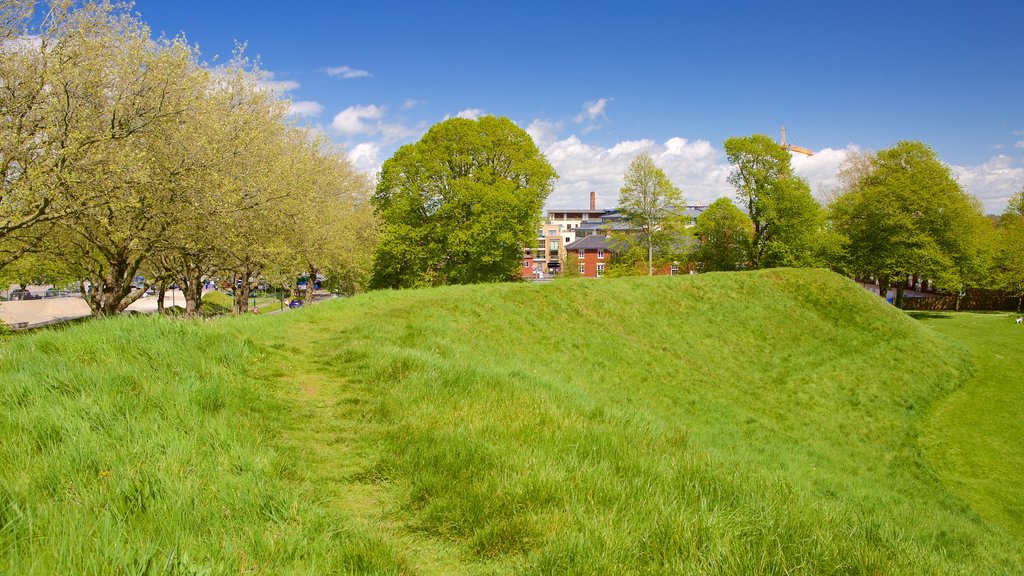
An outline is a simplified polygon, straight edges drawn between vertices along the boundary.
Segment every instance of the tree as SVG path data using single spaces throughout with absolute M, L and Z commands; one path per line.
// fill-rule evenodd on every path
M 931 277 L 938 285 L 958 292 L 981 275 L 984 265 L 979 239 L 983 216 L 977 201 L 968 196 L 952 176 L 948 167 L 940 162 L 931 148 L 919 142 L 903 141 L 892 148 L 880 151 L 872 163 L 872 168 L 853 189 L 833 203 L 832 214 L 836 229 L 846 240 L 842 261 L 846 271 L 862 278 L 873 277 L 878 280 L 881 295 L 885 296 L 892 285 L 897 287 L 897 305 L 902 306 L 903 289 L 909 276 L 915 274 Z
M 781 266 L 810 266 L 820 264 L 818 235 L 823 227 L 821 208 L 811 195 L 810 188 L 806 181 L 793 175 L 790 152 L 767 136 L 761 134 L 727 139 L 724 144 L 729 161 L 734 167 L 728 181 L 737 188 L 740 204 L 745 207 L 754 227 L 750 245 L 750 260 L 752 268 L 760 268 Z
M 1021 311 L 1024 300 L 1024 188 L 1011 198 L 1006 209 L 1000 217 L 996 234 L 996 244 L 993 257 L 992 276 L 995 286 L 1016 295 L 1018 300 L 1017 311 Z
M 579 268 L 580 264 L 580 260 L 577 253 L 569 250 L 566 254 L 565 260 L 562 267 L 561 274 L 563 278 L 578 278 L 582 276 Z
M 433 126 L 419 142 L 401 147 L 383 166 L 372 202 L 382 224 L 381 240 L 375 254 L 372 287 L 397 288 L 434 285 L 505 281 L 518 279 L 523 246 L 534 241 L 541 210 L 557 175 L 528 134 L 508 119 L 486 116 L 478 120 L 450 119 Z
M 753 222 L 728 198 L 720 198 L 710 205 L 696 220 L 695 234 L 699 242 L 694 257 L 701 266 L 701 271 L 732 271 L 745 268 L 750 252 L 750 243 L 753 232 Z
M 620 189 L 619 208 L 627 221 L 635 231 L 633 235 L 636 241 L 646 249 L 648 274 L 653 276 L 655 248 L 666 251 L 677 244 L 688 217 L 683 213 L 685 206 L 681 192 L 657 166 L 649 155 L 641 154 L 631 162 L 624 176 L 624 186 Z

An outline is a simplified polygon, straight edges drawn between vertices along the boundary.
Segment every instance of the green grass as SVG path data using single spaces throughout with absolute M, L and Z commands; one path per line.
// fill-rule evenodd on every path
M 966 386 L 936 404 L 925 431 L 923 442 L 940 478 L 986 520 L 1004 529 L 1019 540 L 1024 540 L 1024 450 L 1021 443 L 1024 437 L 1024 327 L 1012 322 L 1016 315 L 963 313 L 959 314 L 922 314 L 921 318 L 936 330 L 954 337 L 971 348 L 978 370 Z
M 14 339 L 0 353 L 0 573 L 703 574 L 1010 574 L 1024 572 L 1022 540 L 964 496 L 921 449 L 920 431 L 938 429 L 928 415 L 974 374 L 969 350 L 838 277 L 821 271 L 788 271 L 464 287 L 368 294 L 273 317 L 250 316 L 198 324 L 158 318 L 110 319 Z

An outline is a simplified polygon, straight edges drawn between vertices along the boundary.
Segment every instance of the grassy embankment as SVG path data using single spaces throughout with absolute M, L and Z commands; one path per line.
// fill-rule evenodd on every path
M 817 271 L 770 271 L 758 273 L 469 287 L 373 294 L 274 317 L 243 317 L 196 325 L 157 318 L 116 319 L 37 334 L 4 344 L 0 362 L 0 573 L 309 573 L 738 574 L 1021 573 L 1022 541 L 998 523 L 988 523 L 942 484 L 918 447 L 930 407 L 969 377 L 968 352 L 837 276 Z

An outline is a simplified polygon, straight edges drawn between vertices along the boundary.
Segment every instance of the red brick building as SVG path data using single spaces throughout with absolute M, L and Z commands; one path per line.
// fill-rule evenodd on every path
M 584 277 L 600 277 L 604 275 L 608 265 L 610 265 L 614 250 L 610 244 L 607 236 L 599 235 L 589 235 L 565 246 L 567 254 L 575 254 L 578 258 L 580 274 Z

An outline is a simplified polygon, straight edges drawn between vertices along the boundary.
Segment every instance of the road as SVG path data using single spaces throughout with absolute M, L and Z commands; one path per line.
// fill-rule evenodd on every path
M 80 297 L 68 297 L 66 298 L 51 298 L 36 300 L 0 302 L 0 320 L 15 328 L 31 328 L 85 317 L 91 314 L 88 304 Z M 129 311 L 148 313 L 156 312 L 157 306 L 157 297 L 143 297 L 128 307 Z M 164 304 L 169 307 L 173 305 L 185 306 L 185 298 L 180 290 L 168 291 Z

